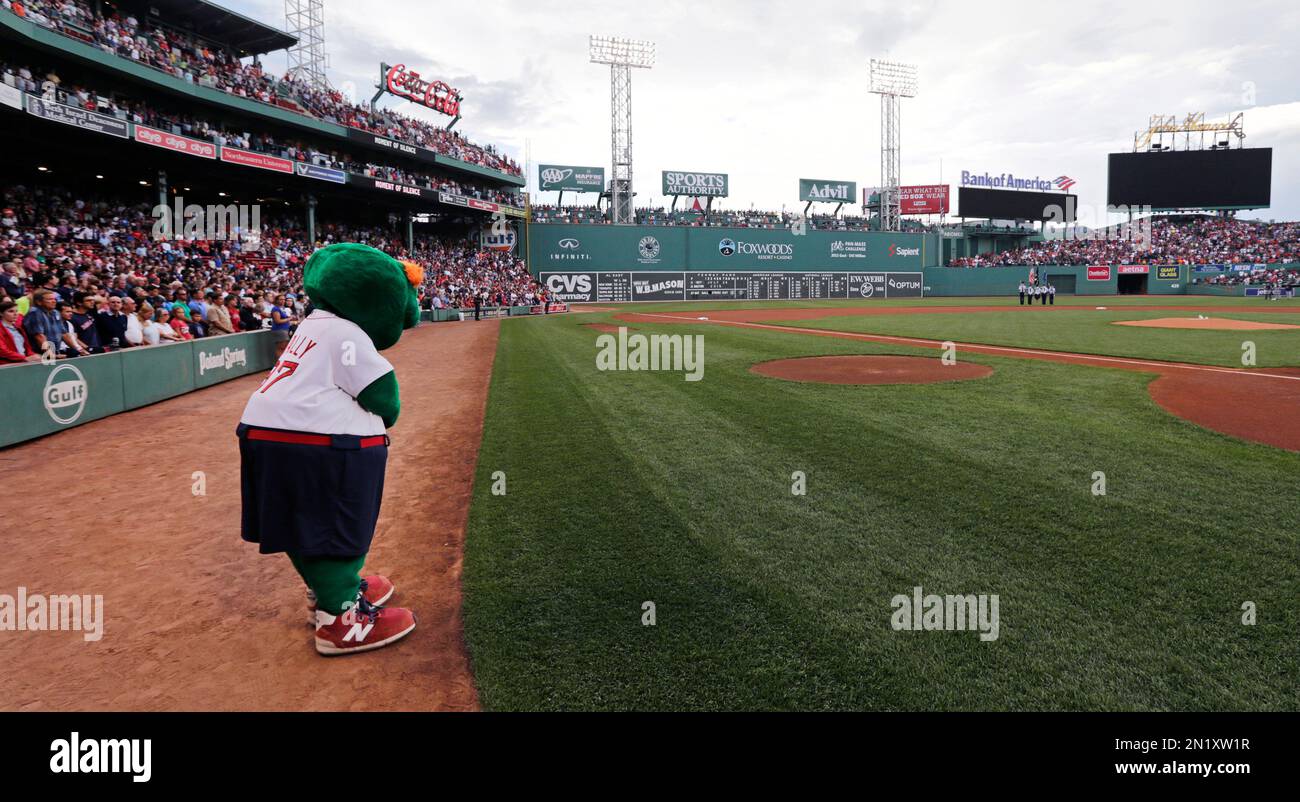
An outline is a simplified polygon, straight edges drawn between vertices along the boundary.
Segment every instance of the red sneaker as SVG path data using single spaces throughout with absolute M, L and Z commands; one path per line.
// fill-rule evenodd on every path
M 393 595 L 395 588 L 392 582 L 382 575 L 365 576 L 361 581 L 360 588 L 361 593 L 370 604 L 376 606 L 383 605 Z M 306 623 L 314 629 L 317 625 L 316 613 L 317 601 L 314 591 L 307 589 L 307 605 L 308 615 Z
M 406 608 L 383 608 L 373 606 L 359 593 L 356 604 L 338 616 L 333 616 L 319 609 L 316 614 L 315 647 L 319 654 L 326 655 L 338 655 L 369 651 L 394 643 L 409 634 L 416 626 L 414 614 Z

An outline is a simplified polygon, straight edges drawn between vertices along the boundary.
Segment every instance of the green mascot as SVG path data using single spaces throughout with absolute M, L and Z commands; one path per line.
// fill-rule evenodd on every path
M 259 544 L 261 554 L 286 553 L 307 585 L 310 622 L 315 628 L 315 647 L 321 655 L 347 654 L 380 648 L 407 636 L 416 625 L 410 609 L 382 606 L 395 591 L 391 582 L 381 575 L 361 576 L 381 506 L 389 438 L 385 431 L 396 423 L 400 409 L 399 387 L 393 367 L 380 353 L 398 342 L 404 330 L 419 323 L 417 289 L 423 278 L 420 266 L 398 261 L 378 250 L 362 244 L 338 244 L 315 251 L 304 267 L 304 287 L 315 308 L 298 326 L 275 367 L 249 399 L 238 428 L 241 462 L 242 538 Z

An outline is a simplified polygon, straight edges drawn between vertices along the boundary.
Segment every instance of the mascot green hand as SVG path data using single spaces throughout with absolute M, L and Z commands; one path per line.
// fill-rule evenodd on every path
M 259 544 L 261 553 L 286 553 L 308 587 L 309 621 L 314 628 L 316 650 L 325 655 L 349 654 L 386 646 L 409 634 L 415 627 L 414 614 L 408 609 L 382 606 L 395 591 L 387 577 L 361 575 L 380 509 L 389 441 L 386 429 L 394 425 L 400 413 L 400 391 L 393 366 L 379 353 L 397 344 L 404 330 L 419 324 L 417 289 L 424 276 L 418 264 L 400 262 L 366 244 L 339 244 L 316 251 L 304 267 L 304 286 L 316 309 L 299 325 L 278 362 L 248 402 L 238 429 L 241 457 L 242 538 Z

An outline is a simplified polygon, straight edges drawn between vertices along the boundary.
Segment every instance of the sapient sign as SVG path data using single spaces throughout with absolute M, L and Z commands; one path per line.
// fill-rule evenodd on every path
M 667 196 L 728 197 L 728 175 L 719 173 L 663 171 L 662 193 Z
M 857 186 L 855 181 L 842 181 L 811 179 L 799 179 L 799 200 L 804 201 L 835 203 L 847 203 L 854 202 L 857 197 Z

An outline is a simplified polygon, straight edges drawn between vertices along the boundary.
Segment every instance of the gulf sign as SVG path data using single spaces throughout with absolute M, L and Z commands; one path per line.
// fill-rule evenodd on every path
M 905 215 L 938 214 L 947 214 L 949 210 L 949 185 L 944 185 L 900 186 L 900 212 Z
M 1087 266 L 1087 279 L 1090 281 L 1109 281 L 1111 278 L 1111 266 Z

